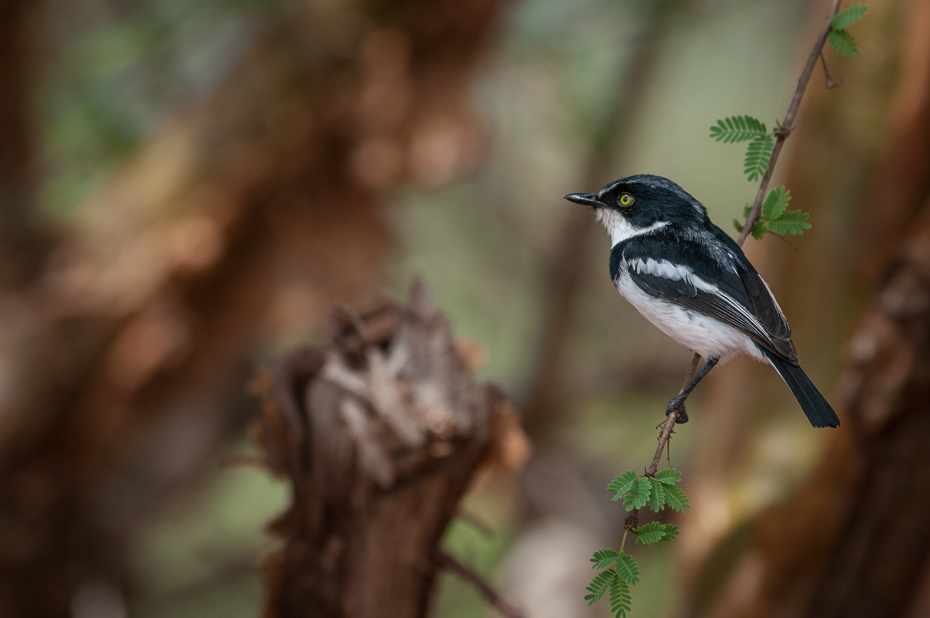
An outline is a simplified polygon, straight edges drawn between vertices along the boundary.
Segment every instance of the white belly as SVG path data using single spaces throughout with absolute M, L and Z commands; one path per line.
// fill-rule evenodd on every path
M 721 365 L 740 353 L 745 353 L 762 362 L 768 362 L 750 338 L 741 332 L 719 321 L 696 312 L 649 295 L 636 285 L 625 271 L 621 270 L 615 284 L 620 293 L 649 321 L 672 339 L 705 358 L 718 358 Z

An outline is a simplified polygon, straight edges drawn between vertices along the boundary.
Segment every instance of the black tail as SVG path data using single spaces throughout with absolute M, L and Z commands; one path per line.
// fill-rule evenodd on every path
M 767 357 L 791 390 L 811 423 L 815 427 L 838 427 L 840 423 L 838 418 L 829 404 L 799 366 L 793 365 L 776 356 L 770 351 L 762 349 L 763 354 Z

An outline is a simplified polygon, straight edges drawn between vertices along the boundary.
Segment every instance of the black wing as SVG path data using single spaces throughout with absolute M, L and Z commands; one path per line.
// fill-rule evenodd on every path
M 797 365 L 797 355 L 791 339 L 790 328 L 768 287 L 745 257 L 738 245 L 717 227 L 719 235 L 710 231 L 688 237 L 674 236 L 663 229 L 651 234 L 635 236 L 613 248 L 611 258 L 612 277 L 624 265 L 633 281 L 644 292 L 713 318 L 738 330 L 766 349 L 792 364 Z

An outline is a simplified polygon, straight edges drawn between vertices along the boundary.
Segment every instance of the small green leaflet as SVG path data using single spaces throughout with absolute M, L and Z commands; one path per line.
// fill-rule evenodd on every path
M 617 552 L 611 548 L 595 551 L 591 562 L 593 562 L 592 568 L 599 570 L 605 569 L 606 568 L 613 564 L 618 556 Z
M 718 120 L 716 125 L 711 126 L 710 131 L 710 137 L 719 142 L 730 143 L 737 143 L 751 140 L 767 133 L 764 123 L 755 118 L 745 115 L 743 116 L 732 116 L 722 120 Z
M 621 475 L 616 477 L 607 487 L 606 491 L 617 494 L 611 499 L 615 501 L 620 499 L 630 488 L 637 479 L 636 473 L 632 470 L 628 470 Z
M 615 569 L 609 569 L 598 574 L 594 579 L 590 585 L 586 588 L 591 594 L 585 596 L 584 599 L 589 601 L 589 605 L 592 605 L 600 600 L 608 589 L 613 581 L 618 578 Z
M 665 528 L 665 536 L 661 540 L 661 542 L 670 542 L 677 538 L 679 531 L 676 525 L 670 524 L 664 524 Z
M 648 502 L 649 506 L 654 512 L 658 512 L 663 509 L 665 505 L 665 493 L 662 483 L 656 479 L 650 479 L 651 485 L 651 490 Z
M 844 30 L 840 31 L 832 31 L 828 33 L 827 39 L 833 49 L 845 57 L 852 58 L 860 51 L 854 37 Z
M 765 173 L 769 165 L 775 142 L 774 136 L 770 134 L 764 134 L 753 138 L 748 147 L 744 162 L 744 171 L 748 176 L 748 181 L 754 181 L 760 179 Z
M 674 510 L 681 512 L 690 507 L 689 500 L 687 496 L 681 489 L 676 486 L 668 486 L 666 489 L 666 503 Z
M 785 211 L 791 199 L 790 192 L 784 186 L 780 186 L 770 191 L 763 203 L 762 210 L 762 217 L 767 221 L 777 220 Z
M 837 14 L 831 21 L 831 29 L 834 31 L 842 31 L 863 18 L 868 10 L 868 5 L 857 4 L 851 6 Z
M 651 483 L 649 478 L 638 478 L 631 484 L 629 489 L 624 497 L 624 503 L 627 511 L 640 508 L 646 504 L 649 498 L 651 490 Z
M 629 584 L 634 585 L 640 581 L 639 576 L 639 568 L 633 557 L 622 551 L 615 562 L 616 566 L 616 571 L 619 577 Z
M 631 597 L 629 585 L 620 578 L 615 578 L 610 587 L 610 598 L 611 612 L 615 614 L 618 618 L 626 618 L 627 613 L 631 611 Z
M 680 482 L 681 478 L 680 472 L 673 468 L 669 468 L 657 472 L 655 479 L 660 482 L 666 485 L 671 485 L 673 486 Z
M 805 230 L 810 229 L 811 225 L 805 221 L 809 218 L 809 214 L 798 210 L 785 212 L 777 221 L 772 221 L 768 222 L 768 227 L 771 232 L 778 234 L 784 234 L 797 235 L 802 234 Z

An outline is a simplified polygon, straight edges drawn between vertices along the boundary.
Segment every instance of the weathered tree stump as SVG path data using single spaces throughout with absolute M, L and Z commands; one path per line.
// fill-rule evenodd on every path
M 291 481 L 293 504 L 270 527 L 284 545 L 265 561 L 266 617 L 332 616 L 405 618 L 425 616 L 441 560 L 438 542 L 475 474 L 497 446 L 523 438 L 499 389 L 488 383 L 478 384 L 454 344 L 450 329 L 423 284 L 415 283 L 408 307 L 387 299 L 380 301 L 355 316 L 340 311 L 333 316 L 332 349 L 300 348 L 278 360 L 262 382 L 265 409 L 254 431 L 273 472 Z

